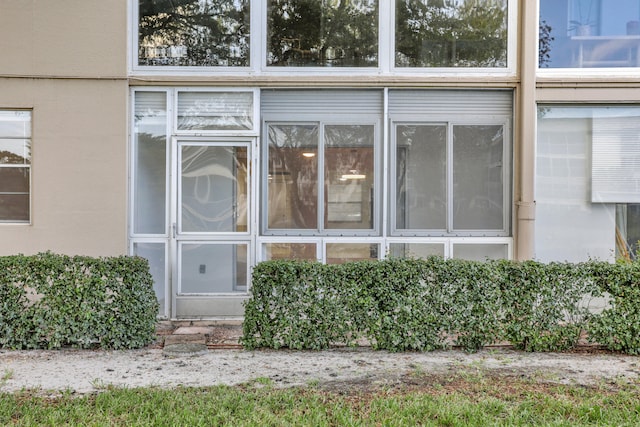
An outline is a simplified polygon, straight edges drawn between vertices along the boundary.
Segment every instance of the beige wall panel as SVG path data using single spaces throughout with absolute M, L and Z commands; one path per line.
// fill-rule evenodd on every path
M 42 0 L 0 0 L 0 51 L 2 55 L 0 62 L 0 75 L 72 76 L 76 77 L 99 76 L 126 76 L 127 18 L 127 1 L 119 0 L 66 0 L 62 1 Z
M 538 103 L 550 102 L 571 103 L 575 102 L 596 103 L 640 103 L 640 87 L 607 87 L 603 86 L 604 87 L 596 88 L 537 88 L 536 99 Z
M 32 163 L 32 225 L 16 225 L 0 224 L 0 255 L 20 253 L 33 253 L 49 250 L 60 253 L 99 256 L 127 254 L 127 101 L 128 91 L 126 81 L 97 81 L 0 79 L 0 108 L 33 108 Z

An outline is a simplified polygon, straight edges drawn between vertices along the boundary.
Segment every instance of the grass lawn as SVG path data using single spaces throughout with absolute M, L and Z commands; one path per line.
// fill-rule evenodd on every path
M 284 425 L 325 426 L 427 425 L 442 426 L 534 425 L 570 426 L 591 425 L 640 426 L 640 384 L 602 383 L 595 386 L 560 385 L 534 380 L 474 373 L 436 376 L 423 372 L 415 372 L 389 382 L 369 381 L 336 382 L 329 384 L 310 384 L 306 387 L 283 389 L 274 387 L 269 379 L 260 378 L 251 383 L 233 387 L 183 388 L 167 390 L 157 388 L 119 389 L 108 387 L 96 394 L 79 396 L 68 393 L 52 397 L 41 391 L 25 391 L 13 394 L 0 394 L 0 425 L 19 426 L 61 425 L 104 426 L 280 426 Z

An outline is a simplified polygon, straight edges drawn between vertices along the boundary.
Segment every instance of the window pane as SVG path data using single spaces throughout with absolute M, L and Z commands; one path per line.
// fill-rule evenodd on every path
M 15 138 L 31 138 L 31 111 L 6 111 L 0 110 L 0 137 Z
M 501 230 L 504 226 L 504 189 L 503 154 L 504 146 L 503 127 L 499 125 L 479 126 L 475 125 L 453 126 L 453 228 L 457 230 Z
M 378 63 L 378 0 L 267 0 L 267 34 L 268 42 L 267 64 L 271 66 L 355 67 L 375 67 Z
M 181 151 L 181 184 L 180 188 L 181 226 L 181 232 L 246 232 L 248 221 L 248 164 L 247 147 L 191 146 L 183 145 Z
M 4 194 L 0 189 L 0 222 L 29 222 L 29 194 Z
M 326 243 L 326 264 L 338 264 L 353 261 L 374 260 L 378 260 L 379 244 L 355 243 Z
M 0 134 L 0 164 L 29 164 L 31 156 L 30 152 L 31 150 L 31 143 L 30 139 L 13 139 L 3 138 Z
M 0 194 L 5 193 L 29 193 L 30 182 L 29 171 L 29 167 L 0 167 Z
M 138 29 L 139 55 L 138 64 L 145 66 L 249 66 L 249 47 L 250 25 L 249 0 L 139 0 L 139 16 Z
M 430 256 L 440 256 L 444 257 L 444 244 L 440 243 L 391 243 L 389 246 L 391 256 L 401 258 L 426 258 Z
M 468 0 L 446 1 L 408 0 L 396 0 L 395 63 L 396 67 L 506 67 L 507 51 L 507 0 Z
M 327 229 L 373 229 L 374 165 L 374 126 L 342 125 L 333 125 L 324 127 L 325 149 L 325 176 L 326 196 L 325 215 L 324 224 Z
M 180 254 L 180 293 L 218 293 L 247 292 L 247 270 L 248 244 L 197 244 L 182 244 Z
M 134 233 L 143 234 L 164 234 L 166 230 L 166 200 L 167 138 L 166 133 L 167 121 L 165 92 L 136 92 L 135 101 L 134 170 L 134 211 L 133 215 Z
M 640 0 L 540 0 L 539 63 L 540 68 L 589 68 L 610 67 L 623 68 L 640 66 Z
M 165 243 L 135 243 L 133 250 L 134 254 L 147 259 L 149 263 L 150 271 L 152 275 L 154 283 L 153 287 L 159 303 L 159 315 L 162 316 L 166 315 L 165 310 L 165 305 L 166 285 L 165 281 L 166 275 L 165 264 Z
M 402 125 L 396 127 L 396 229 L 446 229 L 446 149 L 447 127 L 443 125 Z
M 616 259 L 623 259 L 628 261 L 633 260 L 638 260 L 638 256 L 640 252 L 640 204 L 620 204 L 616 206 Z
M 268 129 L 269 152 L 268 157 L 268 227 L 272 229 L 317 229 L 318 201 L 317 187 L 318 183 L 318 125 L 270 125 Z
M 316 243 L 267 243 L 263 245 L 264 251 L 264 259 L 267 260 L 287 259 L 304 260 L 317 260 L 316 249 Z
M 179 92 L 178 97 L 178 129 L 183 130 L 251 130 L 253 126 L 253 93 L 249 92 Z
M 508 259 L 508 246 L 505 244 L 453 244 L 453 258 L 480 261 L 484 261 L 488 259 Z

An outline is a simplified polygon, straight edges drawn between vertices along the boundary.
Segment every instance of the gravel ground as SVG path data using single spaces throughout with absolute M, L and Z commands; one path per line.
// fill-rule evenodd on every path
M 588 385 L 604 381 L 608 382 L 625 383 L 640 381 L 640 357 L 629 356 L 593 351 L 566 353 L 526 353 L 505 349 L 490 349 L 471 354 L 454 350 L 423 353 L 390 353 L 363 348 L 353 349 L 335 349 L 317 352 L 281 350 L 277 351 L 211 350 L 189 355 L 169 355 L 161 349 L 149 348 L 140 350 L 118 351 L 67 350 L 45 351 L 16 351 L 0 350 L 0 392 L 15 392 L 28 389 L 47 394 L 65 392 L 82 394 L 99 392 L 113 386 L 131 388 L 153 386 L 168 388 L 187 386 L 235 385 L 262 378 L 269 378 L 276 387 L 364 382 L 381 385 L 390 384 L 402 377 L 413 372 L 448 375 L 471 372 L 513 376 L 547 382 Z

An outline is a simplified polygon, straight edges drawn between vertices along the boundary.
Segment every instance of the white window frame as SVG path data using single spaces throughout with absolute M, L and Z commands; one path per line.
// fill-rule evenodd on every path
M 32 161 L 32 154 L 29 159 L 29 163 L 19 164 L 4 164 L 0 165 L 0 168 L 4 169 L 15 168 L 19 168 L 28 169 L 29 188 L 28 189 L 28 202 L 29 206 L 28 211 L 28 220 L 24 221 L 0 218 L 0 225 L 31 225 L 33 217 L 33 190 Z M 1 111 L 17 113 L 28 113 L 29 117 L 29 126 L 32 130 L 33 124 L 33 111 L 24 109 L 2 109 Z M 33 144 L 33 132 L 31 131 L 28 137 L 18 138 L 8 138 L 10 139 L 28 139 Z M 33 145 L 30 146 L 33 151 Z M 0 138 L 4 137 L 0 134 Z M 17 192 L 12 194 L 18 194 Z
M 341 76 L 345 77 L 362 76 L 432 76 L 479 77 L 502 78 L 516 75 L 518 27 L 518 9 L 521 3 L 517 0 L 507 0 L 507 66 L 503 68 L 468 68 L 464 67 L 438 68 L 423 67 L 415 68 L 395 67 L 395 0 L 378 0 L 379 17 L 378 22 L 378 67 L 267 67 L 267 9 L 265 0 L 251 0 L 250 11 L 250 46 L 249 67 L 234 67 L 222 66 L 210 67 L 196 66 L 190 67 L 168 66 L 138 66 L 138 19 L 139 15 L 138 0 L 128 0 L 129 9 L 128 68 L 131 76 L 188 76 L 197 75 L 236 76 L 240 75 L 263 76 Z

